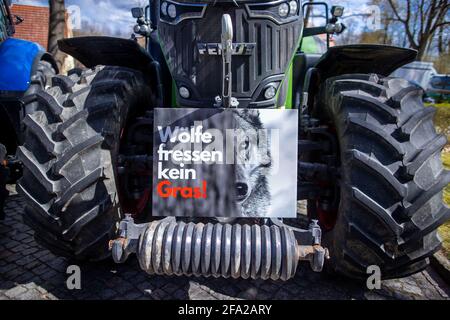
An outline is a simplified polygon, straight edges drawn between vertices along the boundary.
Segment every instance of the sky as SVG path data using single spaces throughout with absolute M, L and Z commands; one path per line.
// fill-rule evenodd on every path
M 131 0 L 127 1 L 119 0 L 66 0 L 66 5 L 69 9 L 72 6 L 78 6 L 81 14 L 82 27 L 88 24 L 106 35 L 110 35 L 126 37 L 130 37 L 135 21 L 131 15 L 130 9 L 135 6 L 146 3 L 146 0 Z M 367 8 L 366 4 L 368 0 L 330 0 L 326 1 L 331 5 L 336 4 L 343 5 L 346 9 L 346 15 L 351 15 L 355 13 L 359 13 L 366 12 Z M 352 30 L 363 30 L 365 25 L 361 18 L 344 19 L 344 23 L 349 23 L 353 26 Z M 13 3 L 43 6 L 49 5 L 47 0 L 13 0 Z

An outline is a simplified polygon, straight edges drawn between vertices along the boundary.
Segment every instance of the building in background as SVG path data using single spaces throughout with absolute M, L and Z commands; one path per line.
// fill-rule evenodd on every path
M 48 46 L 49 18 L 49 11 L 48 7 L 43 7 L 26 5 L 22 5 L 14 4 L 11 8 L 12 14 L 16 15 L 25 20 L 15 27 L 16 32 L 14 37 L 38 43 L 47 50 Z

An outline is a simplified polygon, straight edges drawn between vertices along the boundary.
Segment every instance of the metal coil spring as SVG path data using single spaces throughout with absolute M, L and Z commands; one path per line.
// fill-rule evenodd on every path
M 149 274 L 168 275 L 204 276 L 242 278 L 282 280 L 286 281 L 295 275 L 299 258 L 297 250 L 297 242 L 293 232 L 289 228 L 277 226 L 240 225 L 201 223 L 197 224 L 172 221 L 172 222 L 163 221 L 152 222 L 145 231 L 140 240 L 137 254 L 141 268 Z

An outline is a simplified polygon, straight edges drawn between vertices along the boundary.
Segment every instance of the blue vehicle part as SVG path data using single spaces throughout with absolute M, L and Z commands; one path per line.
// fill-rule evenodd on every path
M 31 77 L 36 60 L 41 58 L 45 54 L 45 50 L 38 44 L 14 38 L 9 38 L 0 44 L 0 91 L 4 91 L 23 92 L 27 90 L 30 85 Z
M 46 52 L 39 44 L 13 38 L 9 38 L 0 43 L 0 142 L 7 147 L 9 154 L 14 154 L 17 143 L 21 141 L 21 124 L 23 119 L 22 98 L 30 87 L 32 81 L 32 77 L 36 72 L 41 61 L 45 61 L 51 64 L 56 73 L 58 73 L 58 68 L 56 62 L 50 54 Z

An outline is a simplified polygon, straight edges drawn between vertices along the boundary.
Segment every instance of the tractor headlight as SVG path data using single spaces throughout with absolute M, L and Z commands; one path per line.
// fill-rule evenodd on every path
M 161 5 L 161 14 L 165 16 L 168 14 L 167 10 L 168 4 L 167 2 L 163 2 Z
M 289 14 L 289 5 L 287 3 L 283 3 L 279 6 L 278 11 L 279 15 L 284 18 L 285 17 Z
M 290 3 L 289 1 L 290 13 L 291 15 L 295 15 L 297 13 L 298 9 L 298 5 L 297 1 L 291 1 Z
M 344 12 L 344 7 L 340 6 L 333 6 L 331 10 L 331 12 L 333 16 L 333 17 L 337 17 L 338 18 L 343 16 Z
M 185 99 L 189 99 L 191 94 L 190 93 L 189 89 L 185 88 L 187 87 L 181 86 L 179 89 L 179 93 L 181 97 Z
M 168 16 L 173 19 L 176 18 L 177 14 L 177 12 L 176 8 L 174 4 L 170 4 L 169 6 L 168 4 L 167 10 Z
M 160 21 L 170 24 L 175 25 L 184 20 L 189 19 L 197 19 L 203 17 L 207 7 L 207 4 L 185 3 L 181 3 L 174 1 L 170 0 L 166 0 L 161 3 L 160 8 L 161 13 L 160 17 Z
M 264 94 L 265 99 L 269 100 L 274 98 L 276 95 L 277 91 L 276 84 L 271 84 L 265 89 Z
M 294 0 L 275 0 L 270 2 L 253 3 L 246 3 L 245 6 L 246 10 L 251 18 L 255 18 L 268 19 L 280 25 L 287 23 L 290 23 L 297 20 L 301 15 L 301 11 L 299 7 L 298 1 Z

